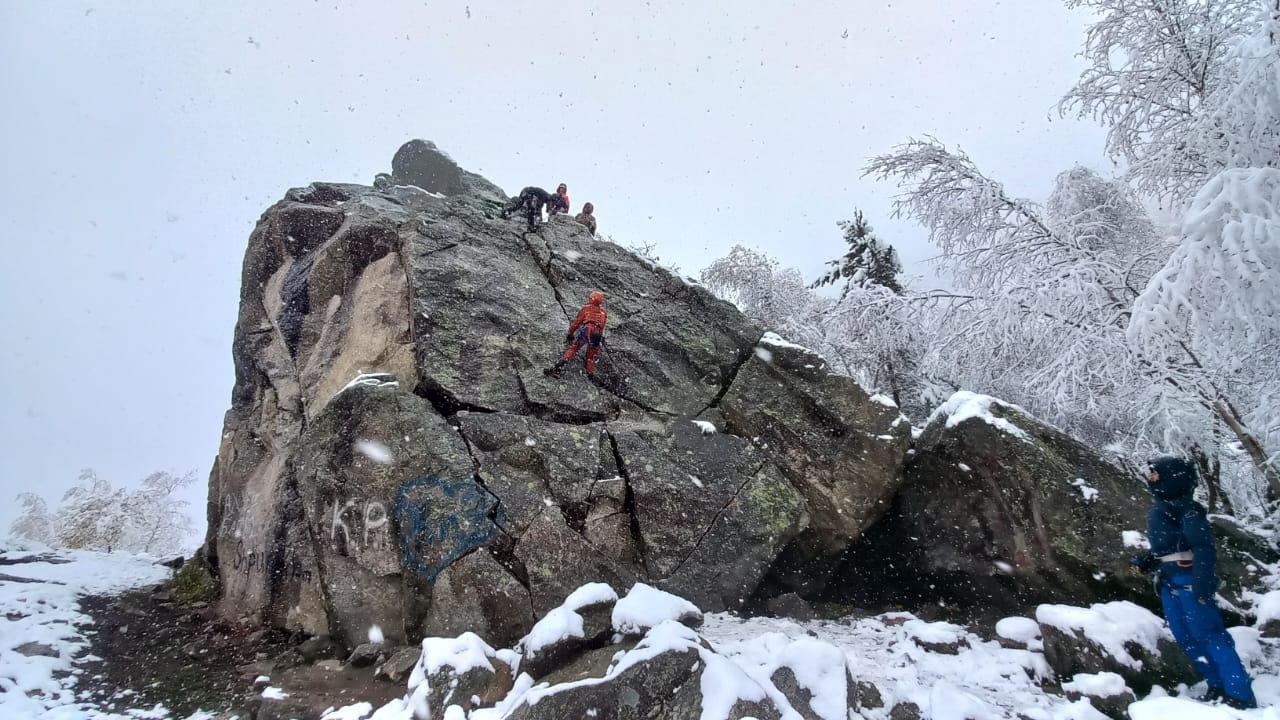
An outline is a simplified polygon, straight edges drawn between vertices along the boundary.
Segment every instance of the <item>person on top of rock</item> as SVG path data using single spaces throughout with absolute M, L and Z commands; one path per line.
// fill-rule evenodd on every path
M 1182 458 L 1162 455 L 1148 464 L 1148 486 L 1155 499 L 1148 517 L 1149 551 L 1133 559 L 1132 564 L 1141 572 L 1157 572 L 1157 585 L 1165 619 L 1174 638 L 1206 681 L 1208 688 L 1201 701 L 1222 701 L 1234 708 L 1256 708 L 1256 702 L 1249 675 L 1238 655 L 1231 635 L 1227 631 L 1214 597 L 1219 583 L 1215 573 L 1216 551 L 1205 508 L 1192 498 L 1198 477 L 1195 465 Z
M 523 208 L 525 213 L 529 232 L 533 232 L 535 228 L 535 221 L 540 221 L 542 209 L 545 205 L 549 207 L 553 200 L 553 196 L 544 189 L 534 186 L 530 186 L 525 188 L 503 208 L 501 215 L 504 219 L 509 217 L 511 213 Z
M 579 223 L 587 227 L 593 236 L 597 233 L 597 221 L 593 214 L 594 206 L 590 201 L 584 204 L 582 212 L 575 216 L 575 220 Z
M 564 183 L 560 183 L 557 188 L 556 194 L 552 196 L 548 204 L 548 210 L 549 216 L 559 213 L 568 213 L 570 206 L 569 196 L 567 194 L 567 187 Z
M 602 292 L 597 290 L 590 293 L 588 304 L 582 307 L 569 329 L 566 340 L 570 345 L 560 360 L 551 367 L 546 369 L 543 373 L 559 379 L 565 366 L 583 346 L 587 346 L 585 359 L 587 379 L 594 379 L 596 359 L 605 345 L 604 330 L 609 315 L 603 306 L 604 296 Z

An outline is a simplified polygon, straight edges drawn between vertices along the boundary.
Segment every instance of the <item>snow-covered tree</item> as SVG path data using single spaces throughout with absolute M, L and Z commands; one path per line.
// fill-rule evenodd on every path
M 1260 0 L 1065 0 L 1067 7 L 1087 9 L 1100 19 L 1088 29 L 1083 57 L 1090 64 L 1061 102 L 1060 111 L 1094 118 L 1108 128 L 1107 149 L 1112 156 L 1124 160 L 1139 190 L 1179 207 L 1212 175 L 1229 166 L 1220 143 L 1237 132 L 1221 111 L 1240 68 L 1233 52 L 1259 9 Z
M 22 508 L 19 516 L 13 523 L 9 531 L 15 536 L 36 541 L 46 545 L 52 545 L 56 543 L 57 529 L 55 518 L 49 511 L 45 499 L 36 494 L 29 492 L 23 492 L 16 497 Z
M 81 471 L 78 483 L 64 494 L 59 512 L 60 523 L 58 541 L 61 546 L 74 549 L 96 549 L 110 551 L 121 549 L 121 542 L 124 538 L 129 512 L 127 493 L 121 489 L 114 489 L 109 482 L 99 477 L 94 470 L 87 468 Z
M 43 498 L 31 493 L 22 493 L 18 498 L 25 510 L 11 528 L 13 534 L 55 546 L 77 549 L 122 550 L 137 552 L 160 552 L 180 545 L 191 531 L 192 521 L 185 509 L 187 503 L 174 496 L 178 490 L 193 483 L 196 478 L 192 472 L 180 476 L 164 471 L 156 472 L 143 479 L 138 489 L 115 488 L 90 468 L 81 471 L 77 484 L 64 494 L 61 505 L 55 514 L 50 514 Z
M 905 292 L 897 292 L 877 282 L 860 286 L 847 286 L 839 300 L 827 307 L 818 320 L 822 352 L 838 372 L 856 378 L 864 387 L 888 395 L 909 418 L 922 419 L 941 400 L 928 391 L 936 384 L 922 363 L 929 344 L 926 331 L 928 305 L 920 302 L 920 298 Z M 958 388 L 949 387 L 946 396 Z
M 194 483 L 196 479 L 194 472 L 178 475 L 164 470 L 152 473 L 142 480 L 140 489 L 131 494 L 130 507 L 131 511 L 128 547 L 136 551 L 150 553 L 178 547 L 192 531 L 192 520 L 186 510 L 187 502 L 176 497 L 177 491 Z
M 898 278 L 903 270 L 895 249 L 878 238 L 860 210 L 856 210 L 853 219 L 839 222 L 848 251 L 841 258 L 826 262 L 832 268 L 809 287 L 814 289 L 844 281 L 842 297 L 846 296 L 851 288 L 864 288 L 871 284 L 882 286 L 896 293 L 901 293 L 903 289 Z
M 940 313 L 938 359 L 961 370 L 957 380 L 1027 405 L 1030 409 L 1057 418 L 1068 418 L 1080 408 L 1097 408 L 1133 382 L 1133 368 L 1123 330 L 1129 307 L 1146 278 L 1139 277 L 1153 233 L 1144 234 L 1143 242 L 1119 242 L 1121 226 L 1135 225 L 1139 208 L 1089 173 L 1069 173 L 1060 178 L 1053 203 L 1061 218 L 1035 203 L 1009 195 L 1000 183 L 984 175 L 963 151 L 952 151 L 932 138 L 911 141 L 869 162 L 868 173 L 883 179 L 896 179 L 906 187 L 894 211 L 919 220 L 929 231 L 931 240 L 942 252 L 937 262 L 956 281 L 957 291 L 935 295 L 948 306 Z M 1027 397 L 1027 388 L 1035 388 L 1035 397 Z
M 1274 401 L 1280 394 L 1277 360 L 1280 355 L 1280 170 L 1272 168 L 1227 169 L 1213 178 L 1195 198 L 1183 223 L 1182 241 L 1136 301 L 1128 335 L 1159 378 L 1160 404 L 1167 405 L 1189 390 L 1230 429 L 1270 486 L 1272 495 L 1280 498 L 1280 459 L 1274 454 L 1280 446 L 1280 412 Z
M 915 298 L 900 294 L 878 283 L 849 284 L 838 301 L 823 297 L 806 286 L 798 270 L 782 267 L 777 260 L 763 253 L 736 245 L 727 256 L 714 261 L 701 275 L 703 284 L 715 294 L 736 304 L 744 313 L 767 328 L 822 355 L 834 371 L 852 377 L 870 391 L 890 396 L 907 412 L 918 418 L 933 406 L 925 407 L 926 389 L 931 386 L 920 366 L 920 352 L 924 344 L 919 307 L 913 307 Z
M 1183 230 L 1183 243 L 1173 254 L 1146 220 L 1136 199 L 1118 184 L 1075 169 L 1061 176 L 1047 207 L 1008 195 L 999 183 L 982 174 L 968 157 L 931 140 L 912 141 L 871 162 L 869 173 L 899 180 L 907 188 L 896 209 L 921 221 L 942 253 L 940 261 L 958 282 L 939 327 L 938 361 L 958 367 L 959 382 L 1015 401 L 1067 428 L 1105 440 L 1110 433 L 1134 432 L 1133 446 L 1217 452 L 1226 430 L 1274 484 L 1270 441 L 1254 427 L 1276 428 L 1276 417 L 1259 399 L 1280 394 L 1280 387 L 1266 382 L 1276 371 L 1280 277 L 1276 277 L 1280 170 L 1225 171 L 1199 196 Z
M 808 290 L 799 271 L 792 268 L 782 268 L 777 260 L 764 253 L 736 244 L 725 257 L 716 260 L 701 272 L 701 281 L 711 292 L 735 304 L 749 317 L 770 330 L 776 331 L 792 341 L 811 346 L 814 339 L 814 320 L 821 310 L 814 307 L 820 300 Z

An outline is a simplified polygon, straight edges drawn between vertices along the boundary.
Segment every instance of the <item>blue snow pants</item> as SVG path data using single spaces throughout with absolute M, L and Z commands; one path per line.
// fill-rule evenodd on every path
M 1251 702 L 1255 701 L 1251 686 L 1251 679 L 1237 654 L 1233 640 L 1225 628 L 1220 611 L 1212 599 L 1202 605 L 1195 597 L 1191 589 L 1192 574 L 1188 571 L 1173 574 L 1161 580 L 1160 593 L 1165 618 L 1173 636 L 1211 688 L 1221 689 L 1229 697 Z

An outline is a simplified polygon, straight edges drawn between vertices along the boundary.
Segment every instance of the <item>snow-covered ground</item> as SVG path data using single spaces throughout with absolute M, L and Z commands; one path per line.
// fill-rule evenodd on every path
M 167 577 L 169 569 L 155 564 L 155 558 L 88 551 L 50 551 L 38 548 L 0 552 L 0 558 L 10 560 L 49 553 L 64 562 L 30 562 L 0 565 L 0 718 L 7 720 L 68 720 L 169 717 L 163 708 L 140 709 L 121 715 L 97 713 L 80 702 L 79 684 L 83 682 L 78 665 L 87 659 L 88 643 L 82 631 L 92 620 L 81 612 L 78 600 L 83 595 L 112 594 L 143 585 L 157 583 Z M 38 582 L 12 581 L 9 576 Z
M 816 688 L 813 707 L 825 718 L 843 709 L 843 677 L 836 669 L 842 653 L 856 679 L 876 684 L 887 706 L 908 700 L 921 708 L 924 717 L 939 720 L 1026 718 L 1033 720 L 1104 720 L 1089 704 L 1042 691 L 1041 682 L 1053 676 L 1039 648 L 1036 622 L 1030 618 L 1009 618 L 998 625 L 1000 634 L 1020 645 L 1014 649 L 973 634 L 964 627 L 944 622 L 926 622 L 906 612 L 867 618 L 808 622 L 761 618 L 744 620 L 727 614 L 709 614 L 699 631 L 746 676 L 765 681 L 782 664 Z M 91 552 L 58 551 L 65 563 L 37 562 L 0 566 L 0 573 L 42 582 L 17 582 L 0 577 L 0 719 L 113 720 L 171 717 L 164 708 L 141 708 L 105 714 L 83 704 L 83 689 L 92 679 L 82 677 L 78 664 L 86 660 L 88 644 L 82 632 L 91 620 L 79 611 L 80 595 L 113 593 L 162 580 L 168 572 L 151 558 Z M 1241 627 L 1231 630 L 1241 654 L 1254 677 L 1254 688 L 1262 709 L 1242 712 L 1193 702 L 1182 697 L 1204 688 L 1160 688 L 1129 708 L 1133 720 L 1188 720 L 1192 718 L 1280 720 L 1280 641 L 1263 638 L 1255 627 Z M 1116 608 L 1075 609 L 1053 606 L 1057 611 L 1042 613 L 1041 620 L 1066 613 L 1071 622 L 1101 641 L 1159 630 L 1159 620 L 1131 605 L 1123 610 L 1134 615 L 1117 621 Z M 396 702 L 378 709 L 366 702 L 335 710 L 333 718 L 409 720 L 408 703 Z M 23 654 L 15 649 L 31 642 L 56 650 L 57 656 Z M 1062 678 L 1080 687 L 1106 685 L 1108 677 Z M 956 644 L 960 649 L 955 655 L 926 650 L 922 645 Z M 0 557 L 10 559 L 34 553 L 9 550 Z M 531 683 L 517 683 L 517 691 L 538 692 Z M 660 607 L 650 599 L 644 607 Z M 870 711 L 867 720 L 881 720 Z M 209 716 L 198 713 L 191 720 Z
M 904 701 L 915 702 L 925 717 L 937 720 L 980 720 L 1024 717 L 1033 720 L 1102 720 L 1106 719 L 1083 700 L 1072 703 L 1062 696 L 1042 692 L 1040 682 L 1053 677 L 1034 637 L 1027 636 L 1030 649 L 1010 649 L 983 639 L 952 623 L 923 621 L 905 613 L 850 621 L 818 621 L 802 623 L 787 620 L 760 618 L 745 621 L 723 614 L 708 615 L 701 632 L 722 652 L 757 677 L 766 678 L 775 670 L 789 645 L 798 640 L 817 639 L 843 650 L 856 679 L 872 682 L 880 688 L 887 705 Z M 1195 718 L 1280 718 L 1280 699 L 1280 648 L 1272 644 L 1265 653 L 1256 629 L 1239 627 L 1231 632 L 1245 661 L 1254 675 L 1254 689 L 1262 710 L 1242 712 L 1163 695 L 1176 693 L 1180 688 L 1158 689 L 1148 697 L 1130 706 L 1131 717 L 1181 720 Z M 915 641 L 927 643 L 960 643 L 969 647 L 953 655 L 927 651 Z M 1109 628 L 1106 618 L 1093 611 L 1081 609 L 1081 614 L 1092 615 L 1097 629 Z M 1019 634 L 1011 629 L 1028 625 L 1006 620 L 1006 636 Z M 1129 627 L 1112 629 L 1127 636 Z M 1136 607 L 1137 613 L 1151 615 Z

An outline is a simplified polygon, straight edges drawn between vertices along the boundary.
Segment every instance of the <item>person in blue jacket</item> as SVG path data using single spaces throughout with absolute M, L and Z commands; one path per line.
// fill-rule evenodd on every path
M 1199 699 L 1207 701 L 1219 700 L 1234 708 L 1256 708 L 1256 700 L 1251 687 L 1251 679 L 1238 655 L 1232 638 L 1226 629 L 1215 599 L 1218 582 L 1215 572 L 1216 550 L 1205 508 L 1192 498 L 1198 478 L 1195 466 L 1183 458 L 1163 456 L 1149 462 L 1148 486 L 1155 499 L 1148 517 L 1148 533 L 1151 549 L 1131 562 L 1142 572 L 1158 571 L 1157 584 L 1166 621 L 1174 638 L 1206 681 L 1209 690 Z

